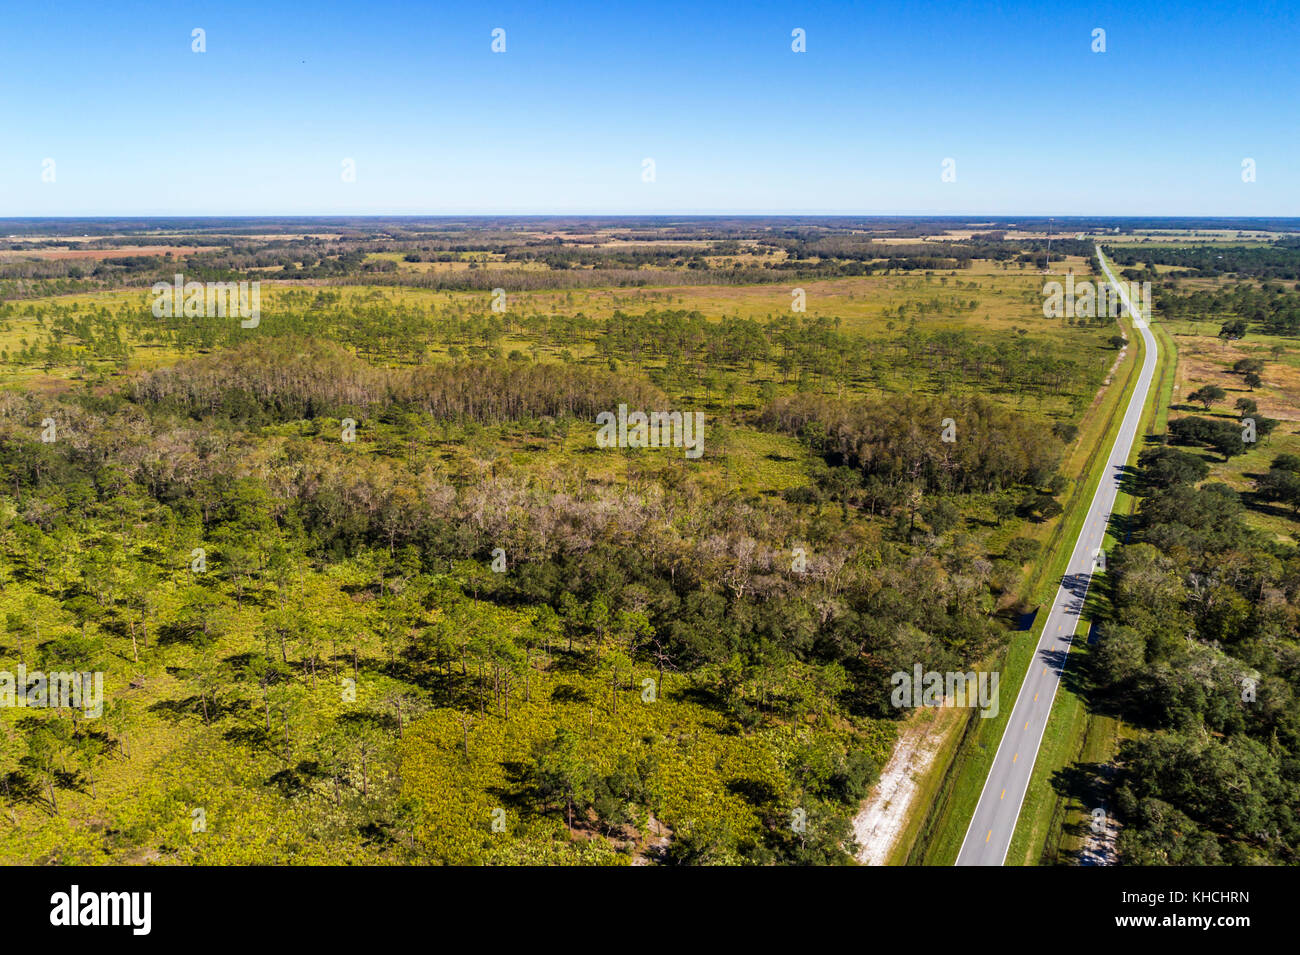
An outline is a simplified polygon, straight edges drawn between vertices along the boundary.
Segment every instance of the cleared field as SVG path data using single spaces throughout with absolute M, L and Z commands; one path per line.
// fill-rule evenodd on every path
M 73 249 L 40 249 L 0 251 L 0 259 L 13 258 L 30 258 L 52 260 L 84 260 L 103 261 L 138 256 L 170 256 L 181 258 L 206 249 L 206 247 L 161 244 L 132 246 L 117 248 Z

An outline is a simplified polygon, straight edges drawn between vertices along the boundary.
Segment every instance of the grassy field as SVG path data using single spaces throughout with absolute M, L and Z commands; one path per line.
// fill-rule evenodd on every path
M 1201 334 L 1176 334 L 1180 359 L 1170 407 L 1172 415 L 1194 414 L 1236 421 L 1239 416 L 1232 403 L 1242 396 L 1255 400 L 1261 413 L 1282 423 L 1275 431 L 1248 450 L 1226 462 L 1218 455 L 1206 451 L 1198 452 L 1211 468 L 1209 480 L 1220 481 L 1248 495 L 1253 488 L 1253 479 L 1267 471 L 1270 461 L 1279 454 L 1300 452 L 1300 350 L 1293 341 L 1277 336 L 1252 334 L 1243 340 L 1227 342 L 1201 328 Z M 1294 514 L 1282 506 L 1253 502 L 1248 512 L 1248 521 L 1281 541 L 1294 542 L 1300 538 Z M 1233 363 L 1243 358 L 1261 358 L 1266 362 L 1262 386 L 1252 391 L 1243 384 L 1240 376 L 1230 372 Z M 1217 385 L 1227 391 L 1227 398 L 1207 411 L 1201 404 L 1188 404 L 1185 396 L 1206 385 Z

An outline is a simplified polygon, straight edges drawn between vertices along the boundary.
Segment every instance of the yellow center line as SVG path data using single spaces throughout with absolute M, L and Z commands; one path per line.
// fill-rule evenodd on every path
M 1016 753 L 1013 758 L 1013 764 L 1018 761 L 1018 753 Z
M 990 842 L 991 836 L 991 828 L 986 836 L 986 843 Z
M 1034 702 L 1038 702 L 1039 693 L 1036 692 L 1034 698 Z
M 1029 723 L 1026 721 L 1023 729 L 1027 731 Z
M 1000 799 L 1000 800 L 1004 799 L 1006 791 L 1004 787 L 1001 792 Z

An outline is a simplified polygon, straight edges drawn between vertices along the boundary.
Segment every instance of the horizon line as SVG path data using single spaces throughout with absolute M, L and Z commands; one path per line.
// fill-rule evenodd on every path
M 976 219 L 1059 219 L 1063 221 L 1093 219 L 1126 220 L 1170 219 L 1268 221 L 1300 221 L 1300 215 L 1274 214 L 1269 215 L 1174 213 L 1122 214 L 1096 213 L 1007 213 L 980 211 L 974 212 L 840 212 L 806 211 L 763 212 L 745 211 L 565 212 L 498 212 L 477 211 L 473 212 L 343 212 L 225 213 L 202 212 L 186 213 L 154 213 L 146 212 L 0 216 L 0 222 L 41 221 L 81 221 L 99 219 L 322 219 L 481 218 L 712 218 L 735 217 L 758 218 L 817 218 Z

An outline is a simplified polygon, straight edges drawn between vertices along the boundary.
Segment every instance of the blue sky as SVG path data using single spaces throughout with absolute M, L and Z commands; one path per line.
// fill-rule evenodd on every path
M 6 3 L 0 32 L 0 216 L 226 214 L 694 213 L 1300 215 L 1299 6 L 1285 3 L 916 3 L 598 3 L 442 4 L 385 2 L 58 3 Z M 1257 163 L 1257 181 L 1243 184 L 1240 163 L 1249 156 Z M 506 29 L 506 53 L 491 53 L 491 30 Z M 207 53 L 190 52 L 194 27 L 206 30 Z M 807 53 L 791 52 L 791 30 L 806 30 Z M 1090 51 L 1096 27 L 1106 29 L 1106 53 Z M 941 182 L 943 159 L 956 160 L 956 182 Z M 341 181 L 345 158 L 355 160 L 356 181 Z M 46 158 L 55 160 L 55 182 L 40 181 Z M 655 182 L 641 180 L 644 158 L 655 161 Z

